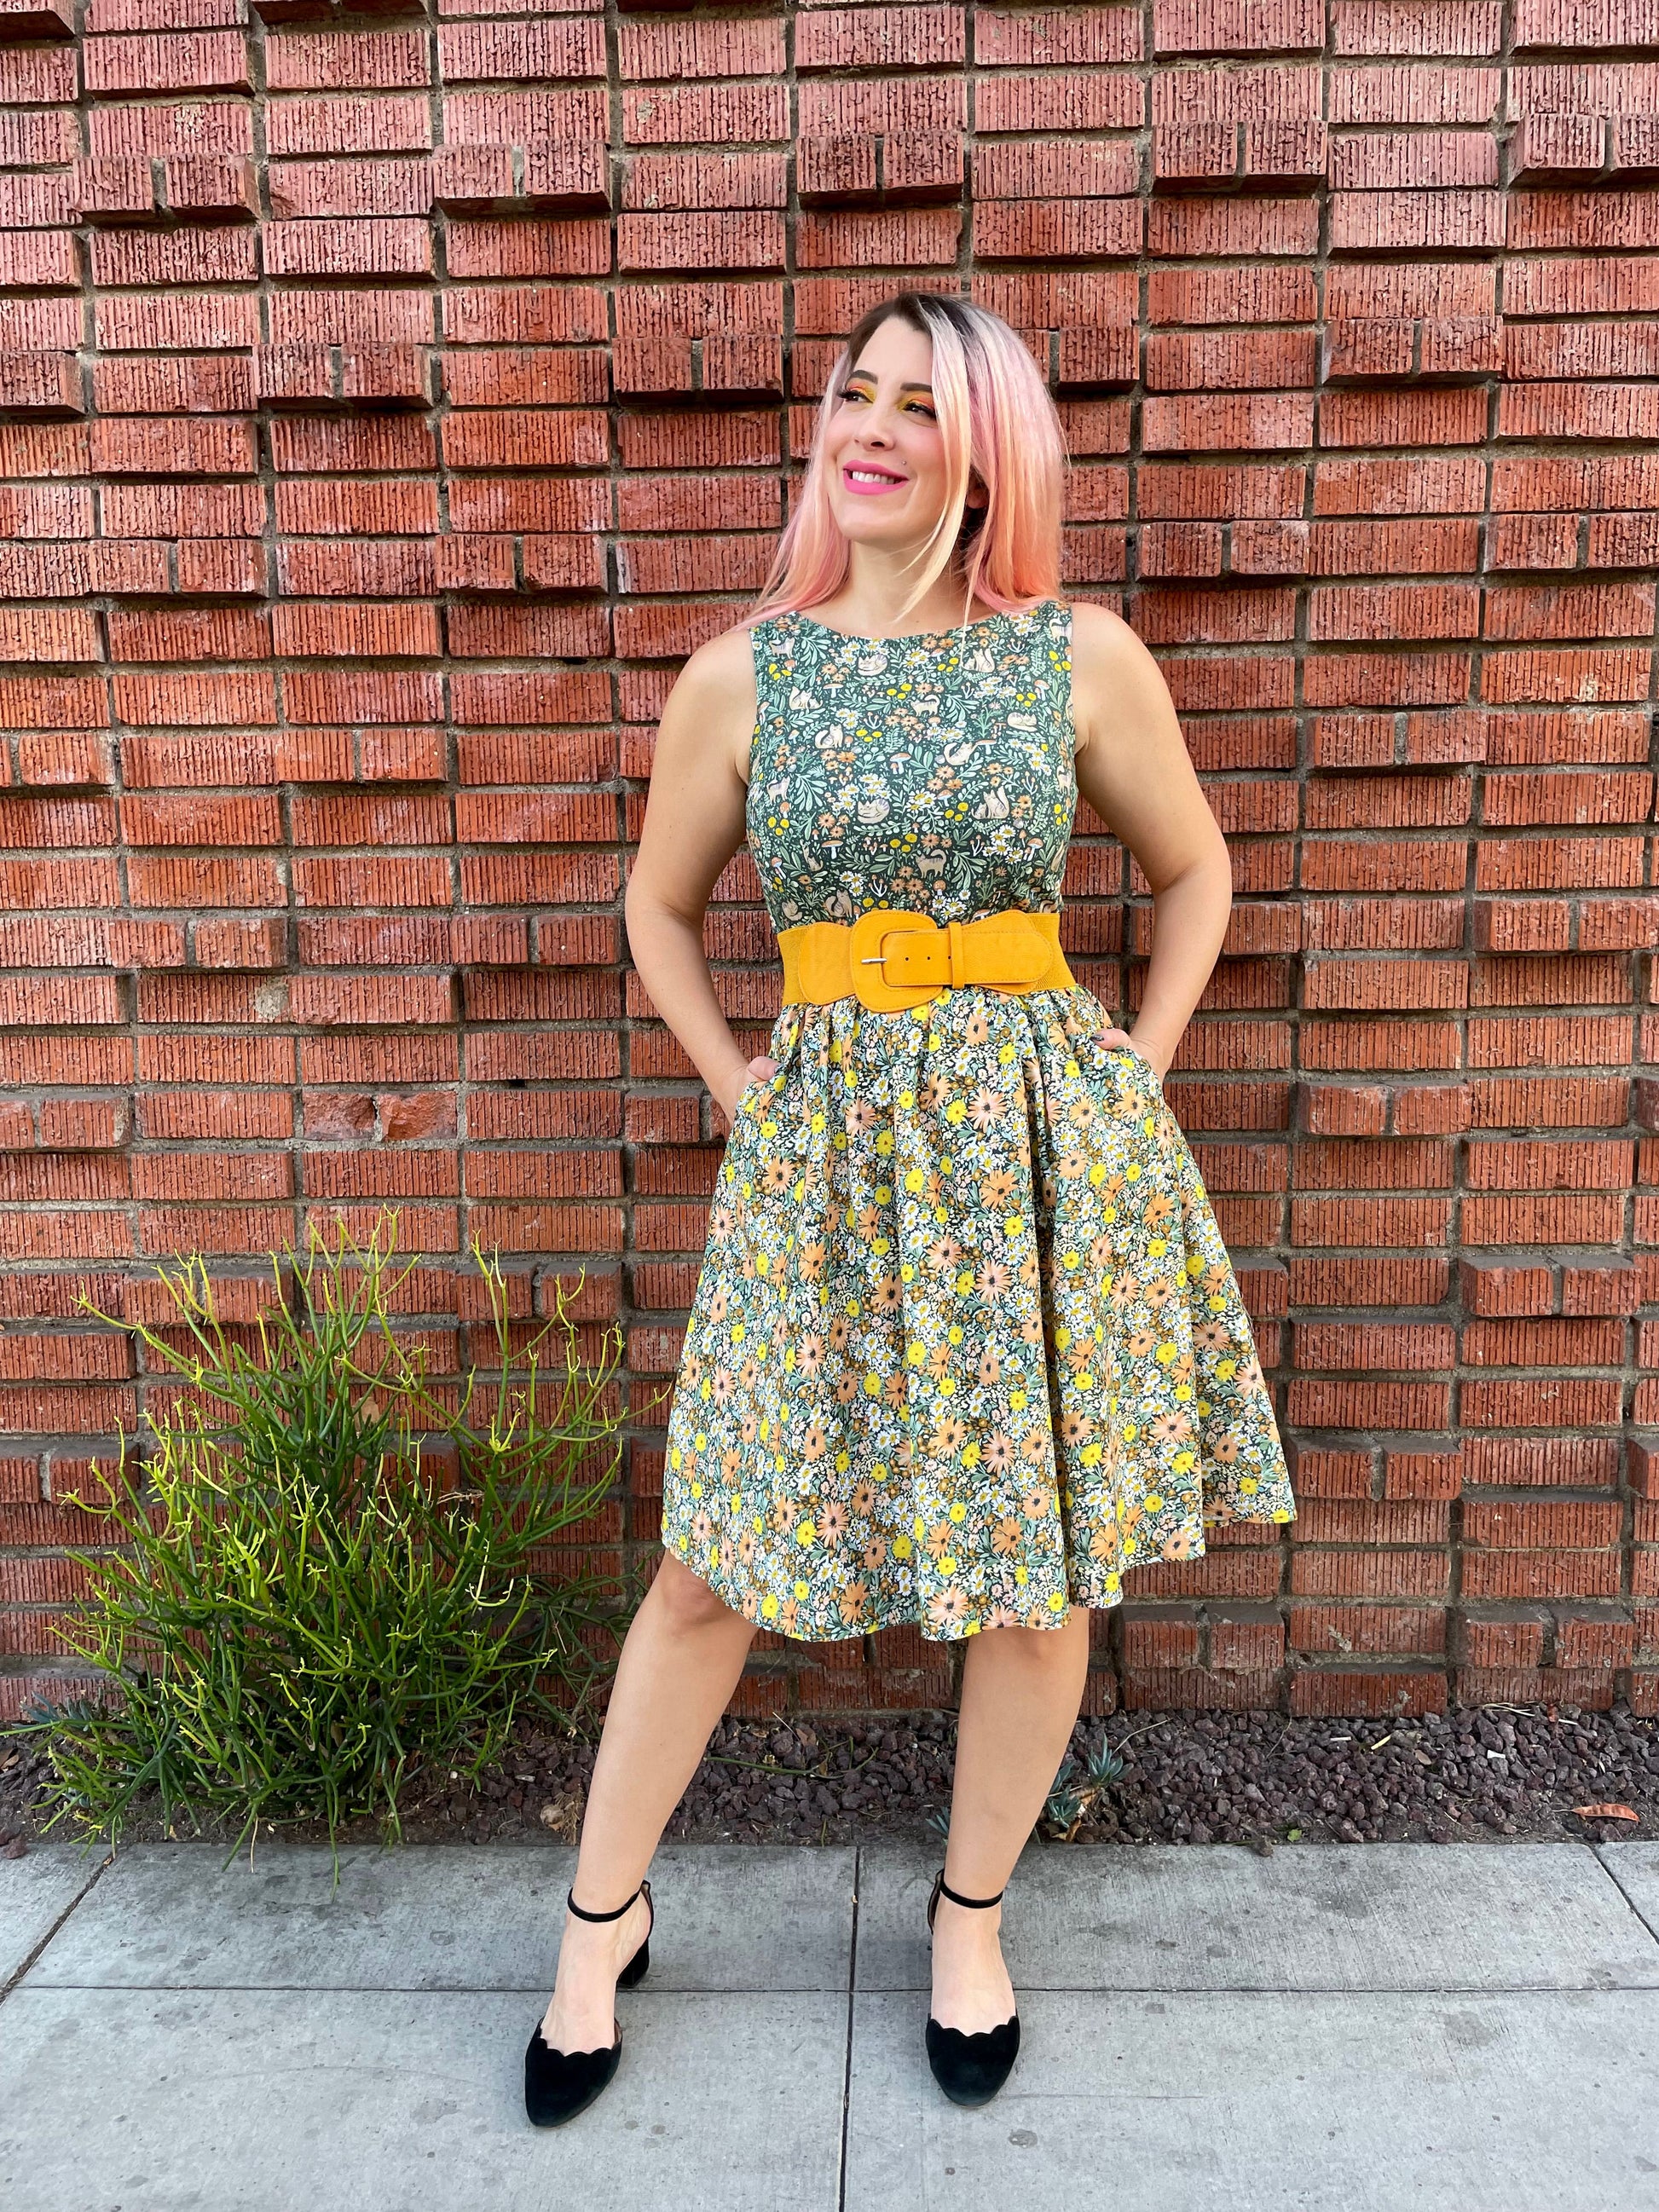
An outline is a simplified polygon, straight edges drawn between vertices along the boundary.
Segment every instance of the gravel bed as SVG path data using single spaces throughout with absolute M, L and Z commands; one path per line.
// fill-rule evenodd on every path
M 1063 1833 L 1077 1843 L 1240 1843 L 1265 1852 L 1280 1844 L 1394 1840 L 1625 1839 L 1659 1836 L 1659 1719 L 1565 1706 L 1548 1708 L 1472 1707 L 1410 1720 L 1291 1718 L 1273 1712 L 1129 1713 L 1078 1723 L 1071 1744 L 1079 1765 L 1107 1745 L 1122 1759 L 1122 1773 L 1086 1802 Z M 956 1715 L 929 1711 L 896 1719 L 722 1720 L 666 1834 L 691 1841 L 851 1843 L 878 1837 L 939 1837 L 950 1797 Z M 593 1746 L 531 1725 L 477 1789 L 445 1777 L 406 1796 L 403 1830 L 408 1842 L 576 1840 Z M 44 1761 L 36 1752 L 0 1743 L 0 1854 L 20 1856 L 42 1833 Z M 157 1841 L 164 1834 L 153 1802 L 139 1802 L 122 1842 Z M 1622 1804 L 1638 1818 L 1583 1817 L 1575 1806 Z M 284 1828 L 293 1842 L 326 1841 L 320 1822 Z M 343 1832 L 342 1841 L 376 1842 L 380 1827 L 368 1820 Z M 176 1832 L 232 1843 L 236 1830 L 185 1827 Z M 73 1832 L 64 1820 L 44 1839 L 68 1840 Z M 1039 1832 L 1058 1841 L 1063 1831 L 1045 1820 Z

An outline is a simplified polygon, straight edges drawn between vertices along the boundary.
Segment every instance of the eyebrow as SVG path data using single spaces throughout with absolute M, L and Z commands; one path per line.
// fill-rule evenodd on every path
M 902 392 L 918 392 L 932 394 L 932 386 L 927 383 L 908 382 L 898 387 Z M 873 382 L 877 380 L 874 373 L 866 369 L 854 368 L 848 372 L 849 380 L 854 377 Z

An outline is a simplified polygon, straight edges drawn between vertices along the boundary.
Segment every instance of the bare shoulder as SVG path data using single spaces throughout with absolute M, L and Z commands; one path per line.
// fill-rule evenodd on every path
M 1079 754 L 1112 724 L 1122 724 L 1127 710 L 1130 714 L 1164 691 L 1163 678 L 1152 657 L 1135 631 L 1114 610 L 1091 602 L 1074 601 L 1071 603 L 1073 720 Z
M 750 740 L 757 709 L 751 630 L 736 626 L 705 641 L 689 655 L 672 686 L 664 716 L 684 717 L 702 732 L 706 741 L 724 750 L 742 781 L 747 782 Z
M 1111 609 L 1093 602 L 1074 600 L 1070 602 L 1074 664 L 1082 652 L 1094 660 L 1121 649 L 1125 641 L 1138 643 L 1132 629 Z

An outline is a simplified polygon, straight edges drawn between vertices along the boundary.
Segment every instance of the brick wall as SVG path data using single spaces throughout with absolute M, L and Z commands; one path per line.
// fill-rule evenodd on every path
M 1089 1701 L 1396 1712 L 1462 1699 L 1659 1700 L 1659 1058 L 1651 717 L 1659 459 L 1659 0 L 1151 0 L 1151 5 L 599 8 L 515 0 L 0 0 L 0 1711 L 76 1681 L 55 1636 L 89 1528 L 55 1502 L 146 1402 L 137 1340 L 76 1322 L 76 1296 L 155 1319 L 156 1258 L 205 1249 L 232 1311 L 251 1314 L 266 1252 L 314 1218 L 400 1204 L 434 1341 L 456 1351 L 471 1311 L 459 1260 L 471 1235 L 501 1247 L 528 1312 L 586 1261 L 589 1317 L 624 1324 L 637 1402 L 673 1370 L 720 1151 L 712 1107 L 627 968 L 620 896 L 660 702 L 684 653 L 739 614 L 763 572 L 839 332 L 900 281 L 963 287 L 1018 325 L 1048 368 L 1072 446 L 1066 588 L 1124 610 L 1160 653 L 1237 868 L 1231 936 L 1170 1088 L 1237 1255 L 1297 1468 L 1301 1517 L 1139 1575 L 1098 1634 Z M 939 1701 L 950 1654 L 898 1631 L 831 1648 L 761 1636 L 739 1702 L 852 1708 Z M 1132 1005 L 1149 933 L 1145 887 L 1085 809 L 1067 881 L 1067 950 L 1108 1004 Z M 757 1050 L 778 994 L 757 879 L 740 854 L 720 887 L 707 933 L 726 1006 Z M 641 1420 L 599 1545 L 654 1554 L 661 1430 Z

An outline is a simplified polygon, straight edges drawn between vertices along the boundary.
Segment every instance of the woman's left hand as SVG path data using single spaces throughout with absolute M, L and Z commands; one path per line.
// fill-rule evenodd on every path
M 1152 1069 L 1159 1082 L 1163 1081 L 1166 1071 L 1152 1055 L 1142 1049 L 1127 1032 L 1119 1028 L 1109 1027 L 1098 1033 L 1098 1042 L 1109 1048 L 1126 1047 L 1137 1053 Z

